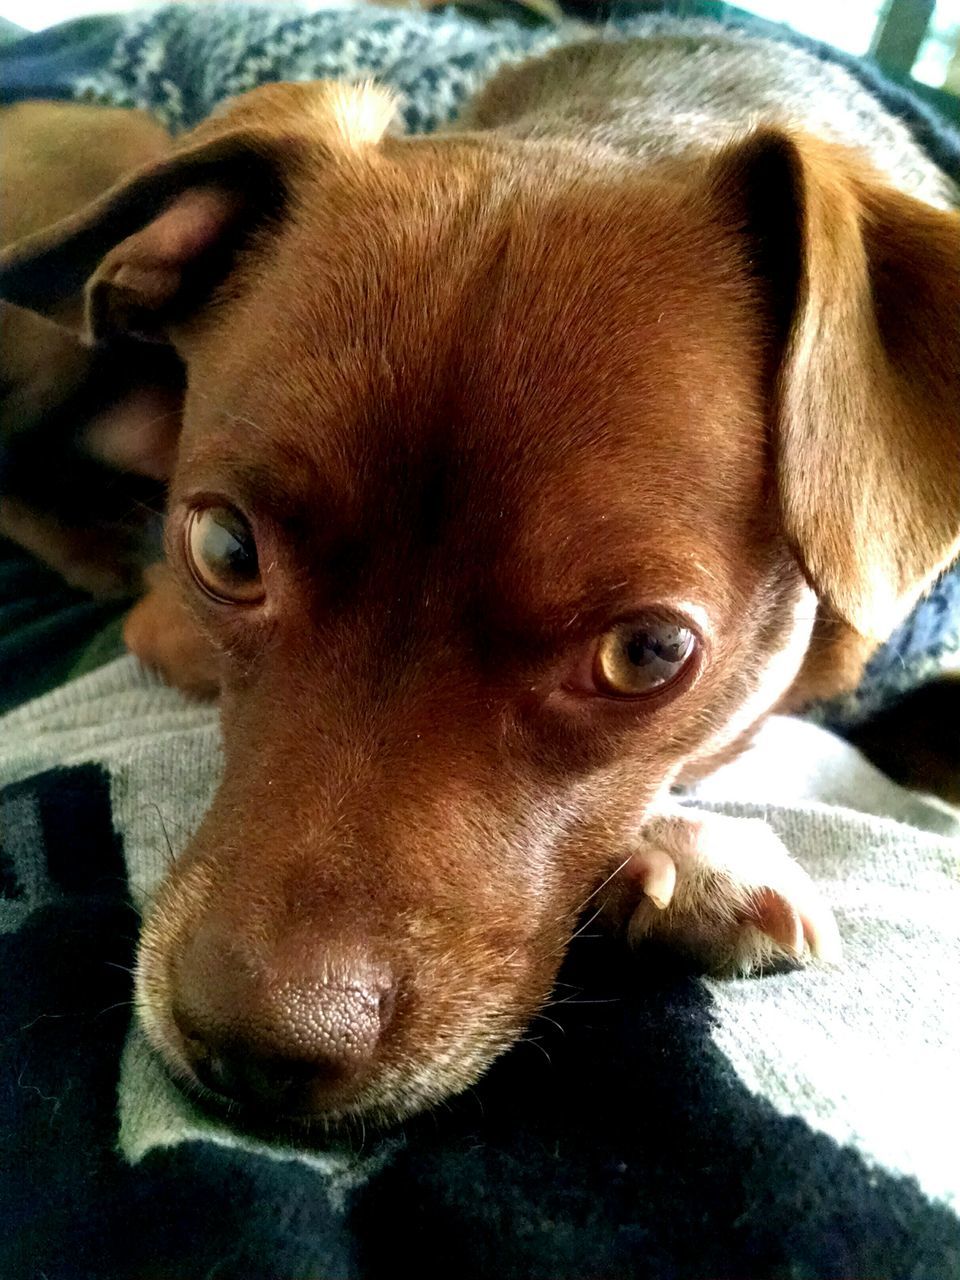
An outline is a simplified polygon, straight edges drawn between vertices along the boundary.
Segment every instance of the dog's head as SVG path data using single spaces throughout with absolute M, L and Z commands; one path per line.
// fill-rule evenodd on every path
M 389 137 L 390 103 L 376 90 L 316 85 L 259 89 L 189 137 L 175 155 L 6 259 L 5 294 L 24 305 L 47 306 L 86 280 L 89 332 L 170 337 L 187 362 L 189 391 L 167 522 L 168 558 L 196 621 L 220 652 L 226 775 L 211 809 L 145 921 L 138 976 L 139 1006 L 150 1037 L 171 1064 L 225 1094 L 280 1114 L 399 1116 L 466 1084 L 517 1035 L 548 994 L 574 923 L 625 857 L 644 814 L 671 785 L 725 752 L 794 687 L 809 650 L 819 599 L 827 630 L 881 636 L 957 551 L 960 528 L 960 220 L 884 188 L 845 154 L 776 132 L 758 133 L 710 158 L 645 171 L 597 150 L 468 134 L 422 139 Z

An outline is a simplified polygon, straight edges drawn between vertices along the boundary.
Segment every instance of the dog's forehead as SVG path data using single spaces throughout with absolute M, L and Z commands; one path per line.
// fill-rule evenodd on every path
M 435 541 L 459 537 L 476 552 L 484 541 L 570 561 L 589 561 L 594 534 L 606 542 L 658 540 L 668 555 L 671 528 L 685 521 L 701 529 L 755 497 L 762 463 L 761 346 L 747 285 L 730 283 L 737 270 L 730 246 L 697 205 L 670 184 L 535 187 L 499 174 L 439 176 L 429 168 L 323 186 L 305 193 L 271 251 L 268 269 L 234 310 L 230 358 L 220 361 L 215 399 L 217 458 L 249 471 L 252 454 L 258 489 L 288 508 L 374 539 L 404 522 Z

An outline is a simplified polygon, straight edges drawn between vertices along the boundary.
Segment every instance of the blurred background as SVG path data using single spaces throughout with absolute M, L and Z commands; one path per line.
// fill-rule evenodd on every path
M 871 56 L 892 78 L 924 87 L 925 95 L 955 119 L 960 119 L 960 0 L 753 0 L 733 5 L 774 21 L 783 22 L 805 34 L 854 54 Z M 117 12 L 138 7 L 142 0 L 0 0 L 0 17 L 33 31 L 65 20 L 98 12 Z M 580 0 L 569 6 L 586 15 L 592 7 L 600 11 L 642 9 L 642 3 L 616 5 L 603 0 Z M 323 7 L 337 7 L 326 0 Z
M 736 6 L 772 20 L 785 23 L 806 34 L 857 55 L 870 55 L 889 71 L 909 75 L 927 86 L 960 92 L 960 0 L 802 0 L 758 0 Z

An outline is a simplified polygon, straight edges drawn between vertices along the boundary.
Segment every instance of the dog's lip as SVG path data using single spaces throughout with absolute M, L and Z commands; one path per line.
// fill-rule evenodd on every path
M 275 1129 L 287 1122 L 299 1128 L 334 1125 L 368 1113 L 364 1103 L 369 1081 L 366 1076 L 347 1085 L 325 1082 L 323 1089 L 324 1099 L 322 1107 L 313 1105 L 274 1107 L 253 1098 L 236 1099 L 221 1091 L 199 1075 L 191 1062 L 186 1038 L 171 1024 L 165 1031 L 159 1044 L 153 1036 L 151 1047 L 167 1076 L 174 1084 L 208 1109 L 214 1111 L 233 1122 L 240 1116 L 259 1126 Z
M 322 1106 L 277 1108 L 248 1099 L 234 1099 L 212 1088 L 193 1071 L 183 1035 L 169 1017 L 158 1016 L 154 1011 L 140 1018 L 149 1053 L 172 1086 L 197 1106 L 219 1118 L 230 1127 L 240 1127 L 268 1142 L 287 1136 L 293 1141 L 362 1132 L 367 1128 L 388 1129 L 434 1105 L 438 1101 L 462 1092 L 479 1078 L 497 1058 L 516 1044 L 536 1009 L 532 1007 L 527 1013 L 509 1020 L 496 1037 L 466 1054 L 461 1064 L 464 1069 L 453 1082 L 424 1075 L 424 1062 L 407 1077 L 387 1064 L 374 1064 L 361 1076 L 344 1085 L 324 1084 Z

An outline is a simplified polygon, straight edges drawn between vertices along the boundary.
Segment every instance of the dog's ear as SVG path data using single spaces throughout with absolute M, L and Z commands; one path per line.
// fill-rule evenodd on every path
M 940 210 L 888 187 L 857 155 L 810 138 L 765 129 L 719 156 L 712 178 L 711 199 L 748 239 L 748 263 L 769 303 L 779 356 L 775 393 L 775 444 L 778 488 L 786 532 L 826 607 L 868 637 L 886 637 L 923 590 L 960 552 L 960 214 Z
M 202 306 L 229 271 L 238 250 L 257 227 L 282 215 L 292 181 L 310 166 L 333 162 L 340 153 L 381 139 L 394 111 L 387 94 L 370 86 L 331 83 L 269 85 L 243 96 L 182 140 L 173 156 L 136 172 L 81 211 L 15 245 L 0 256 L 0 297 L 78 328 L 89 342 L 120 334 L 165 341 Z

